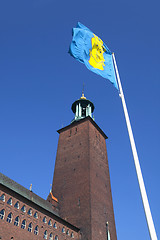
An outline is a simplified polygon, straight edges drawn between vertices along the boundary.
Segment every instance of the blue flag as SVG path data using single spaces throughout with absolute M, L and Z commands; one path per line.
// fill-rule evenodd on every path
M 81 62 L 85 64 L 88 69 L 105 78 L 111 81 L 118 90 L 118 88 L 114 68 L 112 57 L 112 54 L 108 47 L 104 44 L 102 40 L 86 27 L 82 24 L 78 22 L 77 27 L 73 29 L 73 38 L 69 49 L 69 53 L 76 59 Z

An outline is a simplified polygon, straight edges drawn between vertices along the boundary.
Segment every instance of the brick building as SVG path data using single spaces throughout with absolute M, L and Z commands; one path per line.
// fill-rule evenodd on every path
M 58 129 L 59 137 L 52 189 L 46 201 L 31 191 L 27 189 L 0 173 L 0 239 L 6 240 L 10 239 L 23 240 L 31 239 L 38 240 L 42 239 L 57 240 L 71 239 L 80 240 L 117 240 L 112 199 L 110 181 L 108 162 L 107 156 L 106 143 L 107 136 L 105 134 L 95 122 L 92 117 L 94 109 L 93 103 L 85 98 L 83 93 L 82 97 L 72 104 L 72 110 L 75 116 L 71 124 L 59 130 Z

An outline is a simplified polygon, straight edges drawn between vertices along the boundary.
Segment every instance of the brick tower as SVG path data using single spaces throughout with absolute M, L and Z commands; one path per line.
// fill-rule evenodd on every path
M 92 102 L 86 99 L 83 93 L 81 98 L 72 104 L 72 110 L 75 115 L 75 117 L 71 124 L 57 131 L 59 134 L 59 139 L 56 160 L 53 181 L 52 188 L 52 192 L 55 197 L 58 198 L 61 217 L 81 229 L 81 240 L 105 240 L 106 239 L 117 240 L 116 232 L 112 199 L 108 162 L 106 146 L 106 141 L 107 137 L 105 134 L 95 122 L 92 117 L 92 114 L 94 110 L 94 106 Z

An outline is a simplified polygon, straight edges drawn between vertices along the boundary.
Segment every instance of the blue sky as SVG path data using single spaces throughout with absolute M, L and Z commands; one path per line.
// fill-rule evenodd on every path
M 110 82 L 91 72 L 84 66 L 69 56 L 68 49 L 72 38 L 71 34 L 78 21 L 84 24 L 100 37 L 106 44 L 115 53 L 134 134 L 145 184 L 158 237 L 160 237 L 160 193 L 159 188 L 160 176 L 159 145 L 160 127 L 160 97 L 159 93 L 160 87 L 160 66 L 159 62 L 160 50 L 159 44 L 160 40 L 160 30 L 159 26 L 160 18 L 159 12 L 160 4 L 158 0 L 148 1 L 137 1 L 118 0 L 108 1 L 100 0 L 74 1 L 32 0 L 25 1 L 19 0 L 6 0 L 0 2 L 0 134 L 0 156 L 1 162 L 0 171 L 7 176 L 28 188 L 32 182 L 34 192 L 44 198 L 48 195 L 52 181 L 58 140 L 58 129 L 69 124 L 74 117 L 71 108 L 72 103 L 81 96 L 83 81 L 85 85 L 85 96 L 95 104 L 95 121 L 108 136 L 107 147 L 109 161 L 117 234 L 119 240 L 138 239 L 136 240 L 150 239 L 148 231 L 143 208 L 124 116 L 121 101 L 116 90 Z

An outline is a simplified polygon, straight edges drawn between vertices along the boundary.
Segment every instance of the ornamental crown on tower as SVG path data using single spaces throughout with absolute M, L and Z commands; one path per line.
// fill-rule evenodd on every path
M 92 117 L 92 114 L 94 110 L 94 104 L 85 97 L 83 91 L 82 94 L 81 98 L 77 100 L 73 103 L 71 108 L 73 112 L 75 115 L 74 120 L 73 118 L 72 122 L 76 121 L 80 121 L 79 120 L 89 116 L 94 119 L 94 117 Z

